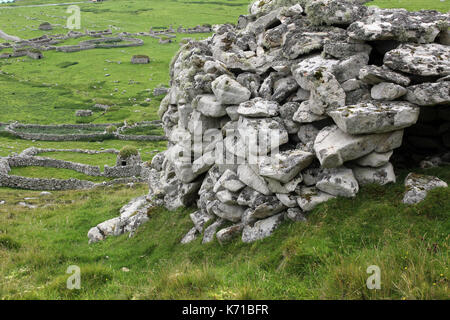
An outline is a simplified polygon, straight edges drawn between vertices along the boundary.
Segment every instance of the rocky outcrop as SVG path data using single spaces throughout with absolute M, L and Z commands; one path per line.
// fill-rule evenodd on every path
M 449 15 L 431 11 L 410 12 L 400 9 L 384 10 L 368 8 L 359 1 L 341 0 L 257 0 L 250 5 L 250 14 L 239 18 L 237 26 L 227 25 L 215 26 L 213 37 L 200 41 L 191 41 L 183 46 L 171 62 L 171 88 L 161 103 L 159 111 L 169 143 L 167 151 L 157 156 L 152 164 L 149 197 L 170 210 L 196 203 L 198 211 L 190 217 L 195 225 L 181 241 L 187 243 L 203 235 L 203 243 L 214 241 L 214 234 L 222 244 L 242 234 L 243 242 L 257 241 L 270 235 L 284 220 L 304 221 L 308 213 L 322 203 L 338 197 L 355 197 L 362 185 L 375 183 L 383 185 L 397 181 L 391 158 L 412 126 L 419 125 L 427 110 L 435 115 L 435 119 L 446 119 L 441 130 L 448 132 L 449 113 L 448 78 L 450 72 L 449 45 L 442 42 L 450 21 Z

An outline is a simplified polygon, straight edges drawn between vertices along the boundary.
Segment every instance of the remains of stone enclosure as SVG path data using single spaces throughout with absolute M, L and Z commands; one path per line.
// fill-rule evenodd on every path
M 148 64 L 150 62 L 150 58 L 146 55 L 134 55 L 131 60 L 131 63 L 134 64 Z
M 107 124 L 73 124 L 51 125 L 21 124 L 17 122 L 6 125 L 4 131 L 19 138 L 29 140 L 52 141 L 99 141 L 109 139 L 115 139 L 129 141 L 164 141 L 168 139 L 164 136 L 152 135 L 135 135 L 123 133 L 127 129 L 138 127 L 153 126 L 157 127 L 162 125 L 160 121 L 146 121 L 129 125 L 123 123 Z M 72 131 L 75 133 L 48 133 L 60 130 Z M 79 110 L 83 116 L 89 116 L 84 110 Z
M 4 53 L 0 55 L 0 58 L 5 58 L 25 56 L 27 55 L 33 58 L 35 58 L 37 52 L 40 52 L 40 58 L 42 58 L 40 51 L 45 51 L 54 50 L 62 52 L 74 52 L 99 48 L 117 48 L 142 46 L 144 42 L 140 39 L 122 35 L 114 36 L 107 36 L 112 34 L 111 30 L 95 31 L 90 31 L 88 30 L 84 33 L 74 31 L 70 31 L 65 35 L 44 35 L 38 38 L 24 40 L 17 38 L 13 44 L 7 42 L 0 44 L 0 50 L 7 49 L 12 49 L 13 53 Z M 93 37 L 93 39 L 82 41 L 76 45 L 58 46 L 58 44 L 68 39 L 84 37 L 85 36 Z
M 88 189 L 96 187 L 114 184 L 143 182 L 148 179 L 149 168 L 142 162 L 139 153 L 128 155 L 113 149 L 98 151 L 94 150 L 66 149 L 43 149 L 31 147 L 25 150 L 20 154 L 7 157 L 0 157 L 0 187 L 7 187 L 31 190 L 67 190 Z M 20 176 L 10 175 L 11 168 L 16 167 L 25 167 L 27 166 L 48 167 L 62 169 L 67 169 L 82 173 L 89 176 L 96 177 L 103 177 L 114 180 L 102 183 L 95 183 L 90 181 L 75 179 L 55 179 L 29 178 Z M 117 154 L 117 163 L 114 167 L 104 166 L 104 172 L 101 171 L 99 166 L 93 166 L 84 164 L 38 156 L 41 153 L 48 153 L 51 152 L 70 152 L 92 154 L 111 153 Z
M 373 183 L 383 185 L 397 181 L 393 164 L 399 165 L 426 160 L 432 165 L 450 160 L 450 51 L 449 34 L 450 16 L 436 11 L 409 12 L 402 9 L 385 10 L 363 6 L 356 0 L 258 0 L 251 5 L 249 15 L 239 17 L 237 27 L 230 25 L 216 26 L 214 36 L 202 41 L 192 41 L 182 47 L 170 65 L 171 89 L 160 105 L 159 114 L 169 141 L 168 150 L 154 157 L 150 173 L 148 198 L 170 210 L 196 204 L 199 210 L 191 215 L 194 226 L 183 239 L 182 243 L 190 242 L 203 233 L 204 244 L 216 238 L 222 243 L 240 234 L 245 243 L 268 237 L 284 219 L 300 221 L 319 204 L 337 197 L 355 197 L 362 185 Z M 405 203 L 416 203 L 424 199 L 427 191 L 447 184 L 432 177 L 409 175 L 406 181 Z

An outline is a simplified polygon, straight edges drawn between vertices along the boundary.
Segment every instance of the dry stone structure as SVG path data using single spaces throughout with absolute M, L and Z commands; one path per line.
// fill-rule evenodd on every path
M 449 34 L 450 16 L 436 11 L 409 12 L 402 9 L 384 10 L 365 6 L 355 0 L 258 0 L 251 5 L 249 15 L 239 17 L 237 26 L 227 25 L 216 26 L 212 37 L 202 41 L 191 41 L 182 47 L 170 65 L 171 89 L 161 104 L 159 112 L 169 141 L 168 150 L 153 159 L 149 182 L 150 188 L 149 198 L 171 210 L 195 204 L 199 210 L 191 215 L 194 226 L 181 241 L 187 244 L 203 233 L 203 242 L 210 242 L 216 237 L 221 243 L 241 234 L 244 243 L 267 237 L 285 219 L 300 221 L 319 204 L 336 197 L 355 197 L 362 185 L 373 183 L 383 185 L 397 181 L 391 160 L 396 149 L 407 146 L 418 156 L 449 152 L 450 104 L 450 57 Z M 417 197 L 407 195 L 404 202 L 415 203 Z M 432 187 L 445 185 L 431 180 Z

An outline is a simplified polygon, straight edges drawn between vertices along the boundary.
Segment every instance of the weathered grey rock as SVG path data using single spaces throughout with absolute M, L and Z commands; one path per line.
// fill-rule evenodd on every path
M 248 117 L 253 117 L 257 118 L 262 117 L 273 117 L 279 115 L 279 106 L 277 102 L 273 101 L 268 101 L 261 98 L 257 98 L 241 103 L 237 109 L 237 113 L 243 116 Z
M 284 127 L 283 122 L 281 118 L 265 118 L 253 119 L 241 117 L 238 123 L 238 128 L 241 139 L 243 138 L 250 154 L 257 155 L 264 155 L 284 144 L 289 141 L 288 133 Z
M 373 65 L 368 66 L 361 69 L 359 74 L 359 78 L 366 83 L 374 85 L 384 82 L 392 82 L 400 85 L 405 86 L 409 85 L 411 81 L 408 77 L 395 72 L 385 67 L 380 67 Z
M 416 123 L 420 112 L 419 108 L 407 102 L 374 102 L 362 103 L 355 105 L 351 105 L 328 112 L 340 129 L 349 134 L 364 134 L 389 132 L 394 131 L 408 127 Z
M 218 191 L 216 194 L 217 199 L 221 202 L 228 205 L 234 205 L 238 204 L 237 199 L 238 201 L 238 195 L 227 190 L 221 190 L 223 191 Z
M 99 224 L 95 227 L 90 229 L 88 233 L 89 243 L 92 243 L 104 240 L 107 236 L 117 236 L 129 232 L 131 237 L 138 227 L 149 220 L 147 213 L 149 208 L 153 206 L 153 203 L 147 201 L 146 196 L 142 196 L 132 200 L 126 205 L 121 208 L 120 212 L 120 216 L 110 219 Z
M 251 96 L 253 97 L 257 97 L 258 95 L 258 90 L 261 84 L 261 78 L 258 74 L 247 72 L 246 73 L 242 73 L 237 76 L 236 81 L 240 83 L 241 85 L 245 87 L 251 92 Z
M 329 169 L 323 171 L 319 177 L 319 180 L 316 185 L 316 188 L 322 191 L 335 196 L 350 197 L 355 197 L 359 190 L 359 186 L 357 181 L 354 176 L 352 170 L 344 167 L 341 168 Z
M 226 220 L 233 222 L 238 222 L 240 221 L 245 210 L 240 206 L 234 205 L 230 205 L 224 204 L 219 201 L 215 201 L 210 204 L 210 208 L 209 210 L 217 216 Z
M 305 101 L 303 102 L 302 102 L 293 116 L 293 120 L 300 123 L 310 123 L 322 120 L 328 117 L 326 116 L 328 115 L 318 115 L 315 113 L 311 111 L 310 105 L 310 101 Z
M 345 106 L 346 95 L 340 84 L 333 74 L 320 68 L 315 71 L 315 73 L 307 78 L 310 82 L 311 94 L 309 102 L 309 110 L 318 115 L 324 115 L 327 111 L 336 109 Z
M 367 66 L 369 61 L 369 55 L 365 53 L 360 53 L 352 56 L 341 61 L 337 64 L 332 67 L 332 73 L 340 83 L 342 83 L 348 80 L 353 79 L 358 77 L 361 69 Z
M 237 175 L 238 173 L 239 180 L 248 186 L 261 193 L 265 195 L 271 195 L 272 193 L 269 189 L 265 180 L 254 171 L 251 166 L 246 164 L 243 164 L 238 167 Z
M 259 174 L 262 176 L 274 179 L 283 183 L 287 183 L 293 179 L 302 170 L 310 165 L 314 158 L 314 154 L 300 150 L 295 150 L 286 151 L 275 154 L 270 157 L 261 157 L 259 163 Z
M 246 185 L 242 182 L 239 179 L 239 178 L 236 173 L 230 170 L 226 170 L 217 182 L 224 188 L 230 191 L 231 192 L 237 192 L 243 189 Z
M 209 152 L 205 153 L 199 158 L 193 162 L 192 167 L 192 172 L 194 176 L 197 176 L 203 174 L 203 173 L 208 171 L 215 163 L 216 159 L 214 150 Z
M 298 137 L 302 143 L 306 144 L 310 143 L 314 143 L 315 140 L 320 131 L 314 125 L 310 124 L 306 124 L 301 126 L 298 132 Z
M 221 103 L 217 101 L 216 97 L 213 95 L 200 95 L 202 96 L 198 96 L 196 101 L 193 105 L 193 107 L 203 114 L 203 115 L 216 118 L 224 116 L 227 114 L 226 109 Z
M 216 237 L 219 242 L 219 243 L 223 244 L 230 241 L 241 233 L 244 227 L 243 224 L 235 224 L 235 225 L 228 227 L 217 232 Z
M 187 244 L 197 239 L 199 235 L 199 233 L 196 227 L 193 227 L 182 239 L 180 243 L 183 244 Z
M 410 102 L 422 106 L 446 105 L 450 105 L 450 81 L 441 81 L 443 82 L 431 83 L 424 83 L 417 85 L 408 87 L 407 95 L 406 99 Z
M 357 166 L 353 167 L 353 172 L 358 183 L 362 186 L 368 184 L 374 184 L 385 185 L 389 183 L 396 183 L 396 178 L 393 167 L 391 163 L 388 163 L 384 165 L 376 168 L 366 167 L 361 167 Z
M 290 208 L 286 211 L 285 218 L 286 220 L 290 220 L 294 222 L 306 222 L 307 220 L 303 212 L 300 208 Z
M 271 98 L 271 100 L 281 103 L 289 97 L 290 95 L 298 90 L 299 86 L 295 79 L 291 76 L 289 77 L 283 78 L 278 80 L 274 82 L 273 89 L 273 94 Z
M 284 126 L 289 134 L 293 134 L 297 133 L 300 127 L 299 123 L 294 122 L 293 118 L 298 109 L 300 105 L 298 103 L 294 102 L 289 102 L 284 104 L 279 108 L 280 118 L 283 120 Z
M 226 223 L 226 220 L 219 218 L 213 223 L 205 229 L 203 236 L 202 244 L 209 243 L 213 241 L 215 236 L 218 229 Z
M 319 71 L 326 71 L 331 72 L 333 66 L 337 64 L 340 60 L 330 59 L 326 59 L 319 55 L 315 55 L 305 59 L 298 63 L 293 65 L 291 69 L 293 75 L 295 79 L 302 89 L 309 91 L 314 87 L 310 80 L 313 79 L 317 71 L 317 79 L 321 79 L 321 75 Z
M 405 179 L 405 183 L 406 191 L 403 199 L 403 203 L 411 205 L 416 204 L 424 200 L 427 196 L 428 192 L 436 188 L 447 188 L 448 184 L 441 180 L 436 177 L 416 174 L 411 172 Z
M 443 28 L 449 27 L 448 16 L 444 14 L 439 14 L 435 11 L 427 11 L 423 10 L 418 12 L 410 12 L 404 9 L 384 9 L 372 8 L 370 14 L 361 20 L 353 23 L 348 29 L 349 36 L 355 39 L 368 41 L 381 40 L 396 40 L 404 42 L 409 41 L 409 42 L 428 43 L 433 42 Z
M 298 207 L 297 198 L 296 196 L 289 194 L 276 194 L 277 199 L 286 207 L 290 208 L 294 208 Z
M 300 191 L 299 196 L 297 200 L 300 207 L 303 211 L 307 212 L 311 211 L 320 204 L 326 202 L 331 199 L 335 198 L 335 196 L 326 193 L 321 191 L 314 187 L 302 187 Z
M 328 35 L 328 33 L 324 32 L 309 32 L 305 30 L 305 32 L 300 31 L 296 30 L 292 30 L 286 34 L 282 49 L 282 52 L 285 58 L 293 60 L 298 58 L 300 56 L 308 54 L 314 51 L 322 49 L 324 42 Z
M 316 139 L 314 144 L 314 148 L 317 157 L 324 168 L 334 168 L 339 167 L 346 161 L 357 159 L 374 151 L 381 152 L 385 152 L 397 148 L 401 145 L 401 141 L 402 135 L 396 132 L 385 133 L 381 134 L 359 135 L 351 135 L 341 130 L 336 126 L 330 126 L 321 130 Z
M 357 54 L 362 53 L 367 54 L 365 55 L 370 55 L 372 48 L 370 45 L 362 43 L 349 43 L 345 42 L 327 41 L 324 45 L 323 52 L 328 56 L 338 59 L 344 59 L 349 58 Z
M 360 19 L 367 14 L 368 7 L 356 4 L 351 1 L 320 0 L 315 1 L 308 1 L 305 8 L 305 11 L 312 22 L 317 25 L 323 24 L 330 25 L 349 25 L 355 21 Z
M 280 214 L 261 220 L 257 221 L 253 226 L 248 225 L 244 227 L 242 235 L 242 240 L 244 243 L 248 243 L 263 239 L 269 237 L 279 225 L 280 225 L 284 218 L 284 216 L 281 212 Z
M 380 167 L 386 165 L 389 161 L 393 153 L 392 149 L 391 151 L 384 153 L 373 152 L 356 160 L 355 163 L 361 166 L 367 167 L 371 167 L 375 168 Z
M 404 87 L 391 83 L 389 83 L 383 82 L 372 87 L 371 92 L 371 97 L 376 100 L 395 100 L 405 95 L 408 91 Z
M 396 49 L 387 52 L 384 58 L 384 64 L 392 69 L 415 75 L 426 76 L 445 76 L 450 74 L 450 46 L 435 44 L 402 44 Z
M 212 82 L 212 89 L 216 97 L 218 102 L 225 105 L 237 105 L 250 99 L 251 93 L 250 91 L 235 80 L 231 78 L 227 75 L 222 75 Z
M 196 228 L 199 233 L 203 232 L 204 225 L 214 218 L 206 212 L 201 210 L 199 210 L 189 215 Z

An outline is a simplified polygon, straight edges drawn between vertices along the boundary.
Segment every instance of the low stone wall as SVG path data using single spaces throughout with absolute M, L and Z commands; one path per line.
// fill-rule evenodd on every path
M 110 133 L 106 132 L 106 128 L 110 126 L 123 126 L 123 124 L 78 124 L 46 125 L 28 124 L 12 123 L 5 127 L 5 131 L 19 138 L 27 140 L 52 141 L 69 141 L 100 140 L 115 139 L 127 141 L 164 141 L 168 139 L 164 136 L 129 135 L 120 134 L 116 132 Z M 28 128 L 37 128 L 43 131 L 56 128 L 77 129 L 104 128 L 105 132 L 78 134 L 57 134 L 35 133 L 21 132 L 16 129 L 26 129 Z M 143 122 L 142 124 L 160 124 L 160 122 Z
M 8 158 L 8 163 L 10 167 L 25 167 L 29 166 L 48 167 L 62 169 L 66 169 L 73 170 L 77 172 L 82 173 L 86 175 L 98 177 L 99 176 L 103 176 L 99 166 L 92 166 L 84 164 L 67 161 L 40 157 L 12 157 Z
M 71 152 L 75 153 L 92 154 L 99 154 L 106 153 L 117 154 L 120 152 L 119 151 L 115 149 L 111 149 L 101 150 L 100 151 L 96 150 L 74 149 L 64 149 L 44 148 L 40 148 L 33 147 L 26 149 L 20 153 L 20 156 L 24 157 L 25 156 L 35 156 L 41 153 L 62 152 Z
M 0 187 L 7 187 L 31 190 L 71 190 L 92 188 L 96 186 L 104 186 L 125 183 L 137 183 L 147 181 L 149 176 L 149 169 L 140 160 L 133 165 L 112 167 L 105 165 L 105 171 L 101 172 L 100 167 L 68 161 L 36 156 L 40 153 L 49 152 L 73 152 L 89 154 L 94 154 L 107 153 L 118 154 L 119 150 L 111 149 L 98 151 L 96 150 L 71 149 L 47 149 L 31 147 L 25 150 L 18 156 L 0 157 Z M 94 177 L 103 177 L 115 180 L 96 183 L 86 180 L 70 179 L 60 179 L 30 178 L 12 175 L 10 173 L 12 167 L 28 167 L 26 166 L 47 167 L 72 170 Z
M 105 164 L 103 176 L 110 178 L 129 177 L 133 177 L 133 176 L 137 177 L 141 175 L 141 166 L 118 166 L 110 167 L 106 165 Z
M 8 175 L 11 169 L 10 168 L 7 158 L 0 158 L 0 175 Z
M 88 181 L 73 179 L 64 180 L 60 179 L 53 179 L 31 178 L 24 177 L 11 175 L 5 175 L 1 174 L 0 177 L 0 186 L 14 188 L 30 190 L 44 190 L 48 191 L 69 190 L 89 189 L 95 187 L 95 183 Z

